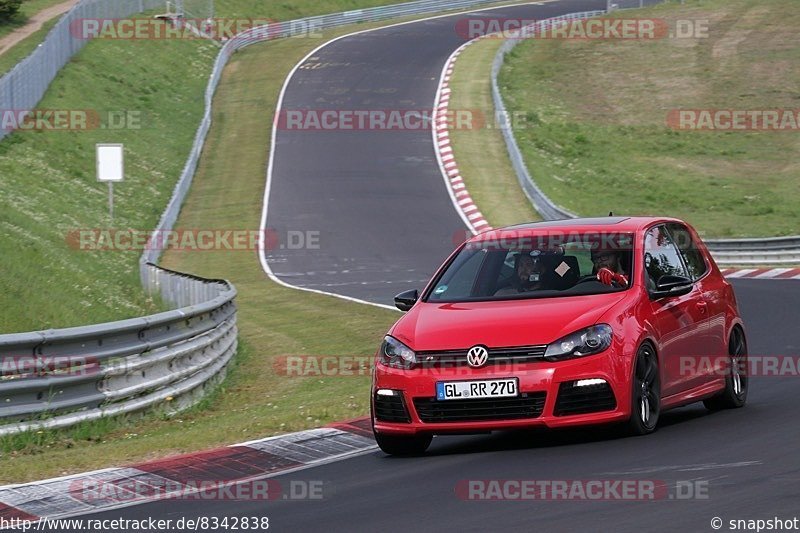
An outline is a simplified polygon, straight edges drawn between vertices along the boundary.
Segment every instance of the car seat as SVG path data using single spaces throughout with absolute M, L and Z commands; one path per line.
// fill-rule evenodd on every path
M 580 270 L 577 257 L 569 255 L 555 256 L 549 259 L 549 264 L 546 265 L 546 269 L 543 280 L 548 289 L 563 290 L 573 287 L 577 283 L 580 278 Z M 555 270 L 561 270 L 562 276 Z M 566 264 L 566 271 L 561 265 Z

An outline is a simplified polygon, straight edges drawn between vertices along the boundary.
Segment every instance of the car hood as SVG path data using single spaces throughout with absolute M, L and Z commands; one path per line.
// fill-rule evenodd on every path
M 395 324 L 390 334 L 416 351 L 460 349 L 480 344 L 490 347 L 505 347 L 547 344 L 579 329 L 593 325 L 607 311 L 626 296 L 626 292 L 619 293 L 553 298 L 457 303 L 436 303 L 420 302 Z

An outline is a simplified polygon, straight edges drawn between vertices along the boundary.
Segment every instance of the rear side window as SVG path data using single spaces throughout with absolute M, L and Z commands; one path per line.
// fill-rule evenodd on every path
M 649 230 L 645 237 L 645 250 L 644 263 L 646 272 L 648 276 L 648 288 L 653 289 L 660 278 L 665 275 L 675 275 L 689 277 L 680 254 L 665 226 L 661 225 Z
M 698 248 L 696 243 L 688 229 L 684 226 L 679 224 L 670 224 L 668 228 L 673 240 L 682 256 L 690 276 L 693 280 L 697 280 L 705 274 L 707 270 L 707 266 L 702 253 Z

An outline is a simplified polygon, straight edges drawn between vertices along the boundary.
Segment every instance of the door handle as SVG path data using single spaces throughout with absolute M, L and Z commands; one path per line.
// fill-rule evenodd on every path
M 708 308 L 708 304 L 706 302 L 702 301 L 701 302 L 697 302 L 696 306 L 701 314 L 706 314 Z

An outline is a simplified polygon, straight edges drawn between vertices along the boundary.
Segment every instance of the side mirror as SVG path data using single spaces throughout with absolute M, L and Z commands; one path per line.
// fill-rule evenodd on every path
M 651 295 L 651 299 L 659 299 L 669 297 L 681 296 L 690 293 L 693 287 L 693 281 L 689 278 L 683 276 L 673 275 L 662 275 L 659 279 L 656 285 L 656 290 Z
M 406 311 L 410 310 L 417 301 L 419 297 L 418 290 L 412 289 L 401 293 L 395 296 L 394 299 L 395 306 L 402 311 Z

